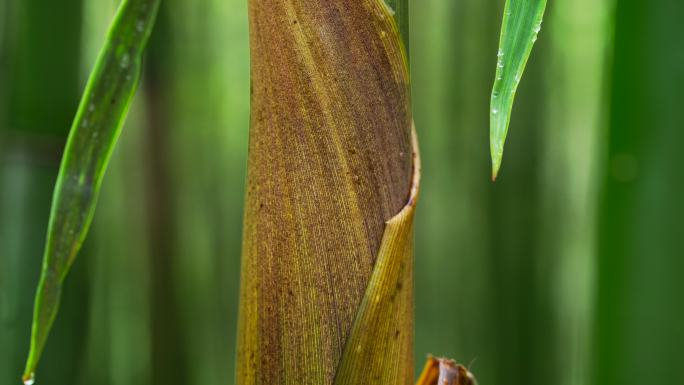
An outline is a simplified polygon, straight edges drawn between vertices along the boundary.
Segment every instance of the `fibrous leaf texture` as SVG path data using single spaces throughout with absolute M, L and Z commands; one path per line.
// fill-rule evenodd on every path
M 491 96 L 490 115 L 490 147 L 492 162 L 492 179 L 496 179 L 502 162 L 504 145 L 508 129 L 515 94 L 534 44 L 537 39 L 537 35 L 540 30 L 543 16 L 546 5 L 546 0 L 506 0 L 497 59 L 496 75 Z
M 67 140 L 54 192 L 41 275 L 36 296 L 29 355 L 24 375 L 24 383 L 33 383 L 33 374 L 37 365 L 58 310 L 63 282 L 86 236 L 93 215 L 103 176 L 111 154 L 119 135 L 140 76 L 142 55 L 153 26 L 160 0 L 123 0 L 110 27 L 107 37 L 88 81 Z
M 391 8 L 381 0 L 251 0 L 249 9 L 252 64 L 252 104 L 240 302 L 237 380 L 240 385 L 265 384 L 412 384 L 413 378 L 412 220 L 417 194 L 417 152 L 412 136 L 408 65 L 400 33 Z

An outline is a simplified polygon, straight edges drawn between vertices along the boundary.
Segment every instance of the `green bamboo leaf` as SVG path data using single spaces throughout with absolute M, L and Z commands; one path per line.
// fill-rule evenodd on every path
M 516 91 L 541 26 L 543 16 L 546 5 L 546 0 L 507 0 L 505 5 L 497 61 L 496 76 L 491 96 L 490 121 L 490 147 L 492 162 L 492 179 L 496 180 L 502 161 L 504 144 L 508 129 L 512 107 Z
M 33 375 L 59 307 L 62 284 L 85 238 L 92 219 L 104 172 L 124 121 L 139 80 L 143 52 L 154 24 L 160 0 L 123 0 L 112 22 L 105 42 L 88 81 L 69 134 L 54 192 L 41 276 L 36 295 L 29 354 L 23 378 L 26 384 L 33 384 Z

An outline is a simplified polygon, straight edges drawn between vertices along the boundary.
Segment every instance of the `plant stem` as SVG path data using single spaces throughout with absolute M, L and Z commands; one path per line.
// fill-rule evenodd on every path
M 239 384 L 333 384 L 375 266 L 386 225 L 407 203 L 413 172 L 408 68 L 398 29 L 387 6 L 380 0 L 337 0 L 322 2 L 315 0 L 274 1 L 254 0 L 250 1 L 252 100 L 247 195 L 245 211 L 237 378 Z M 412 383 L 412 353 L 404 359 L 403 352 L 412 352 L 412 299 L 403 296 L 413 288 L 409 265 L 404 263 L 405 282 L 401 307 L 388 319 L 410 325 L 375 346 L 377 357 L 391 357 L 379 366 L 365 368 L 370 372 L 402 374 L 401 384 Z M 395 347 L 403 354 L 390 356 L 380 346 Z M 368 324 L 366 329 L 380 329 L 377 324 Z M 364 352 L 374 346 L 364 345 Z M 411 257 L 410 250 L 401 255 Z

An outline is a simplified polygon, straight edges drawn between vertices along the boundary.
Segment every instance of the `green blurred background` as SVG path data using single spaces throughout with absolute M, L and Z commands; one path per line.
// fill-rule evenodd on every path
M 470 365 L 482 385 L 684 384 L 684 175 L 677 162 L 684 135 L 682 111 L 684 80 L 684 2 L 669 0 L 550 0 L 540 37 L 517 96 L 502 173 L 496 183 L 489 182 L 488 107 L 504 0 L 412 0 L 411 41 L 414 110 L 425 168 L 416 235 L 416 366 L 430 353 L 452 357 Z M 53 385 L 232 384 L 243 195 L 249 109 L 249 76 L 247 0 L 165 0 L 149 48 L 143 80 L 104 183 L 93 228 L 65 288 L 61 310 L 37 375 L 39 383 Z M 0 0 L 0 385 L 18 383 L 28 347 L 33 296 L 38 277 L 52 191 L 64 142 L 88 73 L 93 64 L 116 3 L 109 0 Z

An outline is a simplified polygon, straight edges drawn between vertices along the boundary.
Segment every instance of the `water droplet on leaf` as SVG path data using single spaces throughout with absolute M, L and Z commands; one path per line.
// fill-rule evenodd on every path
M 130 57 L 128 53 L 124 53 L 121 58 L 120 64 L 121 68 L 125 69 L 126 68 L 130 65 Z
M 23 384 L 26 385 L 33 385 L 35 381 L 33 372 L 29 376 L 24 378 L 23 380 Z

